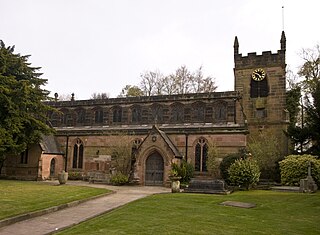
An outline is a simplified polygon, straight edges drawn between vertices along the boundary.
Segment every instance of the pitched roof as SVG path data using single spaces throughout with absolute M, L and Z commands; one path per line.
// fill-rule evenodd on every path
M 174 156 L 178 158 L 182 158 L 182 155 L 181 154 L 171 140 L 165 132 L 160 130 L 156 125 L 153 125 L 151 132 L 155 130 L 157 132 L 158 132 L 163 139 L 168 145 L 170 149 L 171 149 L 174 154 Z
M 45 154 L 57 154 L 62 155 L 63 153 L 60 148 L 60 147 L 58 143 L 53 135 L 49 135 L 51 136 L 43 136 L 41 141 L 40 142 L 40 146 L 42 150 Z

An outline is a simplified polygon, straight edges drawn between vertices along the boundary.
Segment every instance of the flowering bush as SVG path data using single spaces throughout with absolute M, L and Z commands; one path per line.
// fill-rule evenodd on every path
M 241 159 L 237 160 L 230 166 L 228 171 L 229 175 L 229 180 L 231 184 L 242 187 L 245 187 L 247 190 L 259 181 L 260 174 L 260 170 L 258 165 L 256 161 L 250 158 L 244 159 L 246 160 Z

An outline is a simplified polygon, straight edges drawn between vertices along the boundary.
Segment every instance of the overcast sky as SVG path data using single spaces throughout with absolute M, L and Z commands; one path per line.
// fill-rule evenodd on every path
M 140 74 L 146 71 L 160 70 L 164 74 L 173 73 L 180 65 L 186 65 L 192 72 L 203 65 L 204 74 L 215 78 L 220 91 L 233 90 L 233 44 L 235 35 L 239 40 L 239 52 L 244 55 L 251 52 L 271 51 L 275 53 L 280 49 L 280 38 L 283 27 L 287 38 L 287 64 L 295 72 L 302 61 L 298 54 L 302 48 L 310 48 L 320 43 L 320 29 L 319 20 L 320 0 L 159 0 L 0 0 L 0 37 L 7 46 L 16 45 L 16 53 L 29 54 L 32 65 L 42 67 L 43 77 L 48 79 L 47 90 L 65 95 L 74 92 L 77 99 L 89 99 L 93 93 L 106 93 L 115 98 L 126 84 L 138 85 L 140 81 Z M 284 25 L 282 15 L 282 6 L 284 6 Z

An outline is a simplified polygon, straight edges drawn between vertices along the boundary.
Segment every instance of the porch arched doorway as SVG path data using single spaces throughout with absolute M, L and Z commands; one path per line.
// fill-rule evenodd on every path
M 50 163 L 50 177 L 55 177 L 55 168 L 56 162 L 55 158 L 53 158 Z
M 145 180 L 145 185 L 154 186 L 162 186 L 163 184 L 164 166 L 164 162 L 163 158 L 159 153 L 155 151 L 148 157 L 146 161 Z

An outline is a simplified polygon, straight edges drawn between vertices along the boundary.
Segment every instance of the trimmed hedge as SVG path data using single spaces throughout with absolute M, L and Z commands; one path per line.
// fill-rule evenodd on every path
M 290 155 L 288 156 L 283 160 L 279 162 L 281 174 L 281 183 L 284 185 L 289 185 L 298 186 L 300 182 L 301 179 L 305 179 L 306 178 L 308 174 L 308 170 L 309 162 L 311 163 L 311 174 L 317 185 L 320 186 L 320 160 L 318 160 L 315 156 L 304 154 L 306 155 Z

